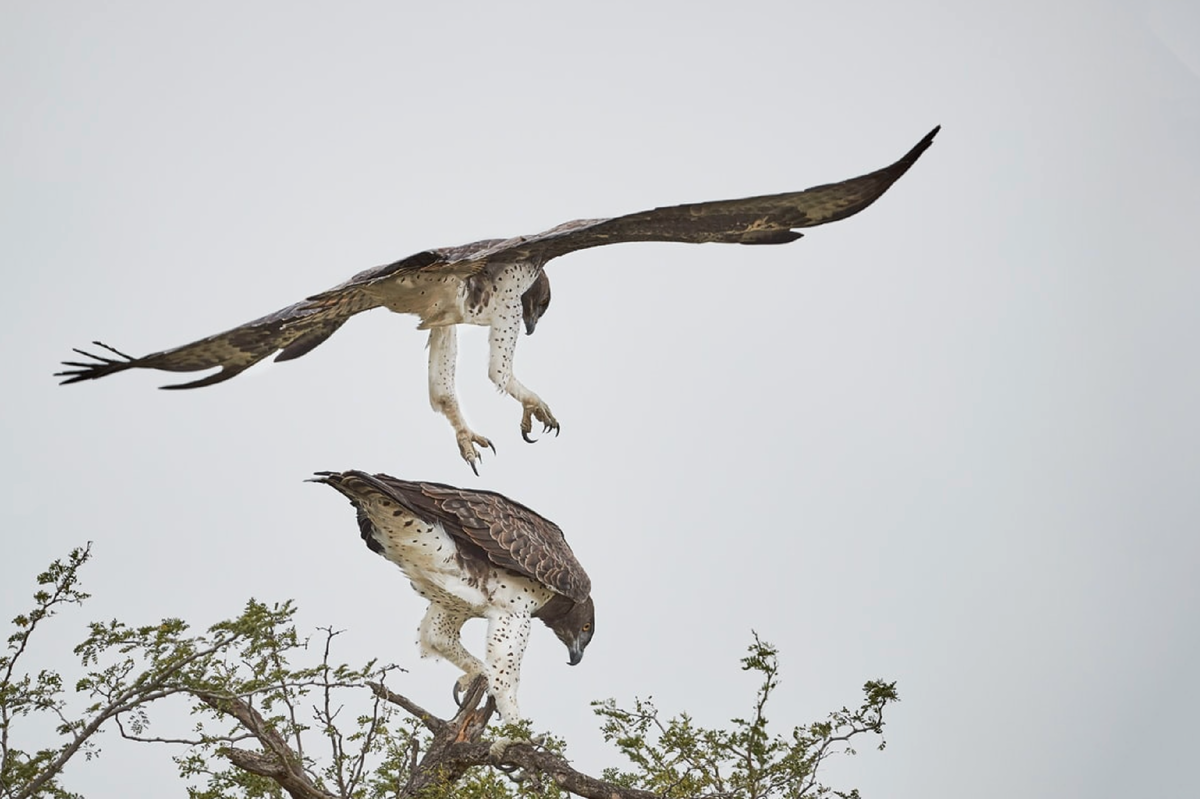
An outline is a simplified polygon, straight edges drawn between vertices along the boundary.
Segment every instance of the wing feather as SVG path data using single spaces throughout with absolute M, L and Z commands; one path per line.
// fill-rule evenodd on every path
M 288 361 L 302 356 L 323 343 L 352 316 L 381 305 L 381 298 L 370 289 L 379 282 L 407 271 L 416 272 L 447 267 L 447 259 L 438 251 L 423 251 L 398 261 L 362 272 L 336 287 L 234 328 L 184 345 L 137 358 L 129 356 L 102 342 L 92 342 L 117 358 L 76 349 L 88 361 L 63 361 L 70 369 L 55 373 L 66 384 L 95 379 L 132 368 L 147 368 L 173 372 L 191 372 L 221 367 L 218 372 L 190 382 L 161 386 L 166 389 L 196 388 L 224 382 L 278 351 L 277 361 Z
M 382 474 L 369 475 L 358 470 L 341 474 L 319 473 L 327 479 L 331 477 L 355 477 L 372 485 L 423 518 L 439 521 L 452 537 L 479 547 L 493 564 L 533 579 L 575 602 L 583 602 L 590 594 L 590 579 L 575 557 L 558 525 L 525 506 L 494 492 L 470 490 L 437 483 L 405 481 Z
M 698 243 L 780 244 L 793 241 L 803 236 L 795 229 L 817 226 L 849 217 L 867 208 L 910 168 L 930 145 L 939 130 L 938 125 L 896 163 L 865 175 L 796 192 L 669 206 L 608 219 L 576 220 L 562 224 L 540 234 L 511 240 L 489 254 L 490 258 L 524 256 L 542 263 L 573 251 L 610 244 L 639 241 Z
M 120 357 L 114 358 L 77 349 L 77 353 L 91 359 L 87 361 L 63 361 L 64 365 L 74 368 L 55 373 L 67 384 L 94 379 L 131 368 L 147 368 L 173 372 L 191 372 L 220 367 L 220 371 L 191 382 L 162 386 L 167 389 L 197 388 L 228 380 L 281 349 L 278 360 L 290 360 L 311 351 L 336 331 L 350 316 L 372 307 L 344 296 L 342 303 L 328 299 L 319 304 L 306 301 L 294 304 L 268 315 L 223 332 L 177 347 L 136 358 L 128 356 L 101 342 L 93 342 Z
M 539 265 L 572 251 L 621 242 L 650 241 L 776 244 L 793 241 L 803 235 L 796 229 L 828 223 L 856 214 L 878 199 L 910 167 L 931 144 L 940 127 L 932 130 L 898 162 L 866 175 L 797 192 L 665 207 L 608 219 L 574 220 L 533 236 L 485 240 L 464 245 L 423 251 L 386 265 L 363 271 L 338 286 L 236 328 L 177 347 L 135 359 L 101 342 L 93 342 L 115 356 L 74 350 L 88 360 L 62 362 L 71 369 L 55 373 L 66 384 L 94 379 L 132 368 L 149 368 L 175 372 L 191 372 L 220 367 L 218 372 L 192 382 L 163 386 L 171 389 L 194 388 L 228 380 L 277 351 L 279 362 L 300 357 L 321 344 L 352 316 L 385 303 L 394 310 L 403 307 L 393 292 L 405 291 L 405 281 L 393 280 L 405 272 L 468 276 L 478 273 L 490 263 L 520 260 Z M 490 530 L 506 516 L 470 516 L 480 526 L 462 530 Z M 517 515 L 509 523 L 528 526 L 528 521 Z M 455 507 L 477 507 L 455 499 Z M 411 312 L 421 313 L 418 303 Z
M 356 274 L 346 281 L 330 289 L 306 298 L 311 302 L 320 302 L 341 297 L 350 294 L 367 294 L 372 287 L 403 274 L 432 273 L 468 275 L 479 270 L 483 266 L 469 261 L 468 248 L 479 248 L 483 245 L 493 244 L 502 240 L 490 240 L 460 247 L 422 251 L 392 263 L 368 269 Z

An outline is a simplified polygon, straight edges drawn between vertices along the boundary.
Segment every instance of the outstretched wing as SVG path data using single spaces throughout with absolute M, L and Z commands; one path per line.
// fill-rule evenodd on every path
M 404 481 L 382 474 L 370 475 L 357 470 L 343 473 L 318 472 L 323 482 L 333 483 L 355 478 L 366 482 L 423 518 L 438 521 L 452 537 L 479 547 L 493 564 L 531 578 L 575 602 L 583 602 L 590 594 L 590 579 L 576 559 L 557 525 L 528 508 L 497 493 L 464 489 L 436 483 Z
M 175 372 L 192 372 L 220 367 L 220 371 L 191 382 L 162 386 L 167 389 L 197 388 L 225 381 L 278 351 L 277 361 L 290 360 L 304 355 L 326 340 L 352 316 L 380 305 L 380 300 L 368 289 L 377 282 L 406 270 L 417 271 L 445 263 L 437 252 L 423 252 L 391 264 L 365 271 L 332 289 L 235 328 L 174 348 L 135 358 L 101 342 L 92 342 L 117 357 L 75 349 L 77 353 L 91 361 L 63 361 L 70 369 L 55 373 L 66 384 L 94 379 L 132 368 L 147 368 Z
M 71 369 L 56 373 L 64 384 L 94 379 L 131 368 L 149 368 L 186 373 L 220 367 L 220 371 L 201 379 L 163 388 L 195 388 L 225 381 L 278 351 L 277 361 L 293 359 L 309 352 L 333 334 L 351 316 L 384 303 L 379 292 L 403 290 L 394 278 L 406 272 L 425 272 L 466 276 L 479 272 L 488 262 L 518 260 L 539 265 L 572 251 L 608 244 L 637 241 L 710 242 L 753 244 L 778 244 L 793 241 L 803 235 L 795 229 L 832 222 L 858 213 L 879 198 L 927 149 L 940 128 L 935 128 L 896 163 L 866 175 L 797 192 L 666 207 L 609 219 L 571 221 L 536 235 L 486 241 L 422 252 L 396 262 L 359 273 L 341 285 L 234 329 L 175 348 L 135 358 L 99 342 L 95 343 L 117 357 L 75 350 L 90 361 L 64 361 Z M 390 307 L 401 307 L 394 296 L 386 298 Z M 421 313 L 419 296 L 412 312 Z
M 527 257 L 541 263 L 573 251 L 609 244 L 638 241 L 701 243 L 781 244 L 793 241 L 803 236 L 794 229 L 820 225 L 849 217 L 868 207 L 911 167 L 930 145 L 939 130 L 938 125 L 896 163 L 871 173 L 837 183 L 823 185 L 796 192 L 671 206 L 608 219 L 571 221 L 534 236 L 510 240 L 487 254 L 489 258 Z

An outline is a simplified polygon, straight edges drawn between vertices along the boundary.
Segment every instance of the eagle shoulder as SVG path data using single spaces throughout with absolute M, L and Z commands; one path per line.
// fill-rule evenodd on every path
M 405 481 L 382 474 L 368 475 L 358 472 L 346 472 L 377 486 L 422 518 L 440 523 L 448 535 L 482 553 L 490 563 L 532 580 L 576 602 L 582 602 L 591 594 L 590 579 L 574 555 L 558 525 L 527 507 L 494 492 L 464 489 L 438 483 Z

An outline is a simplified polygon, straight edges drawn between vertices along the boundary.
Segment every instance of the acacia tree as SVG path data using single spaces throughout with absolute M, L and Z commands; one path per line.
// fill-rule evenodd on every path
M 338 633 L 324 628 L 305 639 L 296 632 L 292 602 L 270 605 L 251 599 L 240 615 L 198 633 L 176 618 L 136 628 L 121 622 L 92 623 L 85 639 L 75 648 L 82 672 L 69 692 L 59 672 L 21 673 L 20 665 L 36 632 L 64 606 L 82 604 L 89 596 L 78 588 L 79 570 L 90 558 L 90 547 L 77 549 L 39 575 L 32 610 L 15 618 L 0 665 L 0 798 L 77 797 L 61 781 L 71 759 L 97 755 L 96 734 L 110 728 L 127 740 L 176 747 L 174 758 L 193 799 L 292 797 L 299 799 L 371 799 L 378 797 L 550 798 L 566 796 L 643 799 L 650 797 L 858 797 L 857 791 L 837 792 L 818 782 L 818 768 L 831 754 L 848 752 L 854 738 L 872 732 L 883 749 L 884 708 L 898 699 L 894 683 L 866 682 L 861 706 L 832 712 L 826 720 L 793 728 L 788 735 L 770 734 L 765 712 L 779 675 L 776 650 L 755 635 L 741 666 L 762 678 L 750 713 L 720 730 L 697 725 L 687 713 L 664 719 L 651 701 L 638 699 L 627 709 L 610 699 L 592 704 L 604 736 L 629 761 L 626 768 L 607 768 L 598 778 L 575 770 L 565 756 L 566 742 L 549 735 L 535 735 L 526 723 L 488 729 L 495 708 L 480 677 L 467 692 L 456 715 L 443 720 L 385 685 L 388 678 L 404 670 L 372 661 L 358 668 L 332 662 L 332 648 Z M 197 720 L 188 732 L 165 737 L 151 733 L 151 710 L 173 697 L 187 703 Z M 57 736 L 53 744 L 30 750 L 19 742 L 25 721 L 52 718 Z

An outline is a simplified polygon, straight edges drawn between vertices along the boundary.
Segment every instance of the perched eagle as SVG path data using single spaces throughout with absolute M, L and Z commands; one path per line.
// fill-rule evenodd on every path
M 521 718 L 516 699 L 521 663 L 534 617 L 546 624 L 568 648 L 570 665 L 578 664 L 594 632 L 594 606 L 590 594 L 590 580 L 574 556 L 558 526 L 528 508 L 493 492 L 470 490 L 434 483 L 404 481 L 382 474 L 318 472 L 314 481 L 328 484 L 346 496 L 356 508 L 361 535 L 369 548 L 399 566 L 410 580 L 415 591 L 431 602 L 418 630 L 421 656 L 442 656 L 464 671 L 455 688 L 463 691 L 477 675 L 486 673 L 489 691 L 506 723 Z M 486 664 L 470 654 L 460 642 L 460 630 L 468 618 L 487 618 Z
M 836 221 L 858 213 L 879 198 L 931 146 L 937 127 L 897 162 L 870 174 L 797 192 L 665 207 L 613 218 L 570 221 L 538 234 L 422 251 L 396 262 L 359 273 L 345 283 L 239 327 L 182 346 L 135 358 L 100 342 L 93 342 L 117 357 L 74 350 L 91 361 L 64 361 L 72 369 L 57 373 L 66 384 L 92 379 L 136 367 L 184 373 L 220 367 L 220 371 L 190 382 L 163 386 L 172 389 L 193 388 L 225 381 L 278 351 L 276 362 L 299 358 L 323 342 L 355 314 L 381 306 L 398 313 L 419 315 L 419 329 L 430 330 L 428 380 L 431 406 L 447 418 L 456 434 L 460 454 L 476 473 L 481 447 L 495 448 L 490 441 L 467 426 L 455 392 L 456 324 L 472 324 L 490 327 L 489 378 L 522 405 L 521 436 L 529 442 L 533 419 L 557 434 L 560 425 L 544 401 L 515 378 L 514 353 L 522 324 L 530 335 L 550 303 L 550 284 L 543 267 L 554 258 L 578 250 L 621 242 L 650 241 L 697 243 L 783 244 L 803 236 L 795 230 Z

